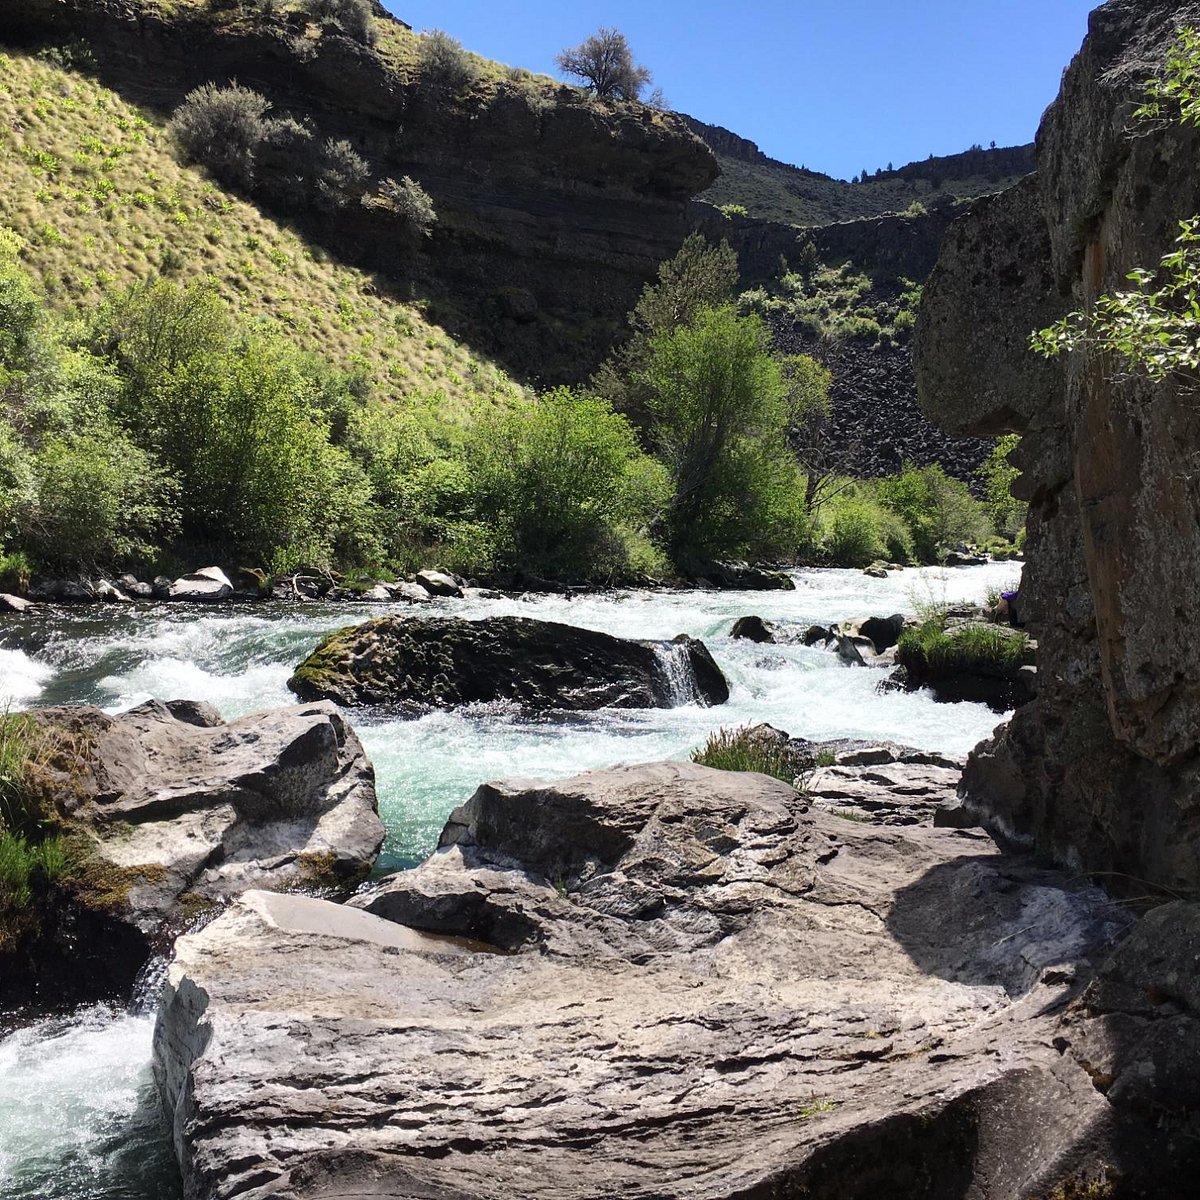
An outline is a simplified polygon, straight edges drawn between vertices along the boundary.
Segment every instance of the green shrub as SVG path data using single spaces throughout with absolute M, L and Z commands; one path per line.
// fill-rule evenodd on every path
M 971 624 L 947 630 L 942 619 L 934 618 L 902 633 L 898 646 L 897 662 L 921 675 L 935 675 L 967 672 L 1004 677 L 1033 662 L 1033 654 L 1029 638 L 1021 633 L 990 624 Z
M 388 208 L 394 212 L 407 232 L 418 237 L 427 237 L 431 235 L 432 229 L 438 218 L 431 198 L 418 182 L 406 175 L 399 181 L 389 178 L 380 185 L 380 196 Z
M 673 495 L 666 521 L 671 556 L 681 565 L 729 556 L 793 557 L 805 531 L 802 478 L 787 441 L 789 395 L 778 365 L 770 355 L 767 329 L 756 316 L 739 317 L 731 307 L 702 310 L 688 323 L 650 339 L 646 364 L 637 377 L 646 392 L 656 450 L 670 473 Z
M 461 92 L 475 82 L 479 76 L 479 66 L 458 40 L 440 29 L 432 29 L 421 33 L 419 41 L 419 56 L 422 83 L 437 89 L 451 93 Z
M 484 415 L 469 436 L 466 452 L 478 510 L 494 524 L 502 566 L 526 568 L 550 576 L 598 578 L 629 573 L 634 550 L 646 542 L 648 528 L 667 500 L 668 489 L 664 470 L 640 450 L 633 428 L 602 399 L 575 397 L 568 389 L 560 389 L 505 413 Z
M 118 430 L 110 427 L 68 437 L 48 440 L 35 458 L 35 496 L 20 517 L 18 537 L 24 550 L 47 566 L 68 569 L 93 569 L 102 564 L 135 564 L 150 559 L 156 547 L 174 536 L 179 526 L 179 486 L 153 458 Z
M 881 529 L 882 517 L 878 506 L 862 495 L 847 491 L 829 501 L 821 511 L 820 526 L 820 545 L 824 556 L 832 566 L 863 567 L 884 556 L 885 550 Z
M 1020 474 L 1019 470 L 1008 461 L 1021 442 L 1018 435 L 1009 435 L 999 439 L 989 456 L 976 472 L 984 486 L 984 502 L 996 532 L 1010 543 L 1024 530 L 1028 504 L 1014 498 L 1011 489 Z
M 796 757 L 782 740 L 773 738 L 752 727 L 741 727 L 734 729 L 722 728 L 710 734 L 704 747 L 692 753 L 692 761 L 705 766 L 722 770 L 761 773 L 794 785 L 797 775 Z
M 973 498 L 965 484 L 948 476 L 939 464 L 918 468 L 908 465 L 900 474 L 879 480 L 874 490 L 880 503 L 903 520 L 911 535 L 913 552 L 918 561 L 928 563 L 939 561 L 957 545 L 978 540 L 989 532 L 987 517 L 980 503 Z
M 303 8 L 316 19 L 336 23 L 349 37 L 366 45 L 374 44 L 375 38 L 371 0 L 303 0 Z
M 175 111 L 169 125 L 169 131 L 186 160 L 205 165 L 224 181 L 246 189 L 255 181 L 257 151 L 271 129 L 267 116 L 271 105 L 263 95 L 235 83 L 224 87 L 209 82 L 192 91 Z

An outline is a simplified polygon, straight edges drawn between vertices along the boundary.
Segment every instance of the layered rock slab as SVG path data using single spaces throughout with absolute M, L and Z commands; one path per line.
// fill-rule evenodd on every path
M 431 860 L 356 898 L 353 927 L 339 908 L 311 900 L 300 913 L 252 893 L 203 931 L 180 940 L 156 1030 L 156 1068 L 190 1197 L 768 1197 L 1017 1197 L 1096 1177 L 1112 1132 L 1111 1111 L 1085 1070 L 1054 1046 L 1058 1015 L 1125 922 L 1100 894 L 1023 860 L 1002 858 L 981 832 L 869 826 L 814 809 L 782 782 L 676 762 L 596 772 L 557 784 L 489 784 L 453 815 Z
M 385 617 L 330 634 L 296 670 L 287 686 L 304 699 L 328 699 L 347 706 L 387 704 L 421 710 L 456 707 L 476 703 L 508 702 L 530 711 L 580 711 L 604 708 L 656 708 L 696 702 L 714 705 L 728 700 L 728 685 L 704 644 L 683 634 L 672 642 L 639 641 L 559 623 L 519 617 L 499 617 L 473 621 L 450 618 L 409 618 Z
M 87 706 L 41 709 L 34 716 L 50 751 L 40 769 L 77 863 L 46 899 L 37 940 L 0 959 L 0 990 L 37 988 L 53 1001 L 126 991 L 147 956 L 204 911 L 213 910 L 248 889 L 345 889 L 367 875 L 383 842 L 384 828 L 378 817 L 373 768 L 356 735 L 332 704 L 318 703 L 262 712 L 227 722 L 207 703 L 152 701 L 115 716 Z

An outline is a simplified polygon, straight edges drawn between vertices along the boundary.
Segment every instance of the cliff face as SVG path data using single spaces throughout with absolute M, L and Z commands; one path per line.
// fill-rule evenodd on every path
M 918 329 L 917 374 L 924 410 L 951 433 L 1023 433 L 1020 490 L 1031 502 L 1023 606 L 1040 647 L 1040 696 L 976 753 L 964 779 L 966 802 L 999 831 L 1053 853 L 1061 862 L 1175 889 L 1200 888 L 1200 645 L 1191 626 L 1200 583 L 1200 487 L 1195 476 L 1200 417 L 1195 385 L 1155 384 L 1086 349 L 1064 362 L 1043 362 L 1028 351 L 1029 332 L 1122 286 L 1133 268 L 1154 266 L 1172 247 L 1180 221 L 1200 211 L 1200 132 L 1173 122 L 1135 127 L 1131 116 L 1180 25 L 1200 25 L 1197 0 L 1113 0 L 1092 14 L 1089 34 L 1039 132 L 1036 176 L 1008 192 L 985 201 L 952 229 L 928 286 Z
M 660 261 L 673 255 L 691 226 L 684 202 L 710 184 L 718 171 L 711 152 L 678 118 L 636 105 L 601 105 L 572 88 L 501 74 L 455 97 L 422 79 L 412 60 L 414 42 L 397 22 L 373 49 L 293 14 L 249 17 L 234 10 L 177 4 L 168 11 L 144 0 L 0 0 L 3 40 L 18 44 L 83 39 L 105 84 L 140 103 L 168 114 L 191 89 L 204 82 L 235 80 L 268 96 L 276 110 L 312 120 L 321 136 L 347 139 L 369 164 L 373 181 L 410 174 L 431 194 L 439 217 L 433 236 L 414 246 L 387 211 L 352 205 L 336 214 L 289 213 L 310 239 L 355 265 L 378 272 L 383 284 L 407 297 L 431 300 L 442 323 L 527 378 L 578 379 L 595 367 Z

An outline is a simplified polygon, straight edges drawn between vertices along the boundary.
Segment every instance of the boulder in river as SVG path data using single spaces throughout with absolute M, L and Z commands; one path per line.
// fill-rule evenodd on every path
M 14 595 L 0 593 L 0 612 L 17 613 L 25 612 L 34 606 L 34 602 Z
M 32 717 L 39 752 L 38 793 L 58 829 L 70 863 L 56 882 L 33 897 L 29 913 L 16 920 L 13 938 L 0 938 L 0 995 L 3 999 L 65 1001 L 126 993 L 143 961 L 200 913 L 212 910 L 247 889 L 345 888 L 367 875 L 385 836 L 376 808 L 373 769 L 357 737 L 333 705 L 312 704 L 252 714 L 227 723 L 206 703 L 152 701 L 115 716 L 87 706 L 38 710 Z
M 230 598 L 234 591 L 233 585 L 223 570 L 215 566 L 200 569 L 177 579 L 170 584 L 167 596 L 170 600 L 193 602 L 218 602 Z
M 430 596 L 439 597 L 461 598 L 463 594 L 462 585 L 452 576 L 440 571 L 426 569 L 418 572 L 415 578 L 416 584 L 423 588 Z
M 733 626 L 730 633 L 731 639 L 746 640 L 759 644 L 773 644 L 776 640 L 771 628 L 761 617 L 754 615 L 748 615 L 738 619 Z
M 506 700 L 530 711 L 578 711 L 605 708 L 663 708 L 685 703 L 723 704 L 728 698 L 728 685 L 703 643 L 685 636 L 668 643 L 625 639 L 563 624 L 518 617 L 499 617 L 476 621 L 447 618 L 384 617 L 332 634 L 301 664 L 287 685 L 303 699 L 329 699 L 346 706 L 388 704 L 427 710 Z
M 189 1197 L 251 1196 L 264 1182 L 277 1200 L 438 1197 L 585 1200 L 600 1196 L 717 1200 L 758 1196 L 938 1200 L 1101 1194 L 1109 1169 L 1161 1196 L 1189 1194 L 1200 1148 L 1159 1115 L 1174 1077 L 1146 1067 L 1176 1034 L 1176 1056 L 1200 1043 L 1186 993 L 1166 981 L 1187 955 L 1159 963 L 1154 947 L 1174 946 L 1164 930 L 1132 964 L 1117 956 L 1082 1006 L 1078 997 L 1130 918 L 1096 889 L 1025 857 L 1004 857 L 981 831 L 871 825 L 816 808 L 783 782 L 678 762 L 601 770 L 556 783 L 489 783 L 452 816 L 430 860 L 354 899 L 353 912 L 317 901 L 249 894 L 212 924 L 178 942 L 155 1034 L 155 1070 Z M 1098 1061 L 1121 1095 L 1099 1088 Z M 1179 1001 L 1153 1014 L 1162 994 Z

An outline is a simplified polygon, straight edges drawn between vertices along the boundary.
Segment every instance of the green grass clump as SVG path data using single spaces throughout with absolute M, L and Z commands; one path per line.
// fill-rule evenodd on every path
M 706 744 L 692 754 L 692 761 L 702 765 L 722 770 L 761 773 L 793 785 L 797 774 L 795 757 L 783 742 L 774 740 L 751 727 L 732 729 L 722 728 L 709 735 Z
M 1032 664 L 1034 660 L 1031 642 L 1025 634 L 994 625 L 972 624 L 947 630 L 940 619 L 934 618 L 902 634 L 897 651 L 897 662 L 924 675 L 971 673 L 1003 677 L 1012 676 L 1023 666 Z

